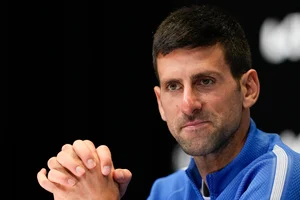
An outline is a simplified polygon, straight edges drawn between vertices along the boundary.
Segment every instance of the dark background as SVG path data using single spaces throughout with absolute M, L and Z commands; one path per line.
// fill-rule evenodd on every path
M 12 145 L 16 170 L 14 173 L 13 192 L 19 199 L 53 199 L 52 195 L 39 186 L 36 177 L 37 172 L 43 167 L 47 167 L 47 160 L 58 153 L 63 144 L 72 142 L 77 139 L 91 139 L 96 145 L 105 144 L 111 148 L 115 167 L 128 168 L 134 174 L 124 199 L 146 199 L 154 179 L 172 173 L 171 155 L 175 142 L 159 115 L 153 88 L 157 84 L 152 67 L 151 49 L 153 33 L 158 25 L 171 10 L 184 5 L 212 2 L 229 10 L 238 18 L 245 30 L 252 48 L 253 58 L 253 67 L 258 71 L 261 83 L 261 94 L 259 100 L 252 110 L 252 116 L 260 128 L 266 131 L 280 133 L 287 129 L 300 134 L 299 115 L 299 85 L 300 62 L 285 61 L 279 64 L 268 63 L 260 54 L 258 33 L 263 20 L 268 17 L 275 17 L 281 20 L 289 13 L 300 11 L 299 0 L 273 1 L 264 5 L 253 1 L 158 1 L 136 1 L 104 2 L 99 5 L 88 5 L 87 1 L 78 2 L 74 1 L 60 5 L 48 3 L 23 5 L 28 9 L 14 16 L 17 23 L 9 25 L 15 31 L 9 36 L 11 43 L 10 48 L 18 55 L 8 61 L 18 65 L 11 65 L 10 72 L 15 78 L 13 97 L 10 102 L 10 115 L 13 119 L 11 128 L 12 132 Z M 22 11 L 22 5 L 11 5 L 11 9 L 18 6 Z

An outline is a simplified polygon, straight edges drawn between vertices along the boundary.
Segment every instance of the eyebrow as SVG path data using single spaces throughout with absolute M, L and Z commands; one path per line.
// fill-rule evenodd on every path
M 220 73 L 219 73 L 215 71 L 204 71 L 206 72 L 202 72 L 195 74 L 191 75 L 190 78 L 193 82 L 194 81 L 201 78 L 209 76 L 215 76 L 221 79 L 223 79 Z M 165 79 L 160 81 L 161 85 L 162 85 L 172 82 L 180 82 L 181 80 L 182 79 L 172 78 L 170 79 Z
M 221 74 L 217 72 L 213 71 L 204 71 L 206 72 L 202 72 L 195 74 L 194 74 L 191 76 L 190 77 L 191 80 L 193 81 L 198 79 L 202 77 L 211 76 L 215 76 L 219 78 L 222 78 Z

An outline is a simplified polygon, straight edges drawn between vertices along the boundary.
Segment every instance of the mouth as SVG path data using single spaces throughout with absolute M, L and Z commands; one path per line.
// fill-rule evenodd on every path
M 183 127 L 182 125 L 182 129 L 194 129 L 199 128 L 207 124 L 208 122 L 209 121 L 193 120 L 195 121 L 191 121 L 185 124 L 184 125 Z

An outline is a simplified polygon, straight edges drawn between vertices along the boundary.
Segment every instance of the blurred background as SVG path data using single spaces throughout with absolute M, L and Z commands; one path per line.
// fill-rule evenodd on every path
M 21 44 L 18 50 L 23 55 L 17 58 L 21 65 L 18 69 L 11 68 L 20 78 L 14 102 L 14 116 L 18 121 L 16 125 L 18 132 L 14 135 L 19 143 L 15 148 L 16 180 L 13 194 L 20 198 L 51 200 L 52 195 L 40 187 L 36 179 L 36 173 L 43 167 L 47 167 L 47 160 L 58 153 L 63 144 L 72 142 L 77 139 L 90 139 L 97 146 L 104 144 L 110 146 L 115 167 L 128 168 L 134 175 L 123 200 L 147 199 L 153 181 L 187 165 L 188 158 L 178 147 L 159 114 L 153 88 L 157 84 L 152 67 L 151 47 L 153 34 L 157 26 L 172 10 L 185 5 L 209 3 L 221 6 L 228 10 L 238 19 L 245 30 L 251 46 L 253 58 L 253 66 L 258 72 L 261 83 L 261 96 L 252 110 L 252 116 L 261 130 L 280 134 L 285 142 L 300 153 L 300 125 L 299 121 L 300 105 L 299 90 L 300 84 L 300 1 L 294 0 L 261 2 L 249 1 L 201 1 L 175 0 L 161 1 L 155 0 L 151 1 L 103 1 L 101 6 L 90 6 L 87 1 L 73 1 L 59 5 L 46 2 L 30 6 L 26 4 L 27 9 L 17 20 L 21 26 L 16 28 L 18 37 L 14 37 Z

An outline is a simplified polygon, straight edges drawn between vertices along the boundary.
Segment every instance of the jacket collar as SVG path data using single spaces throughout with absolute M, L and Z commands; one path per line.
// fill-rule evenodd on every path
M 266 139 L 264 134 L 260 134 L 261 131 L 257 129 L 255 122 L 250 118 L 250 126 L 247 138 L 245 143 L 239 154 L 229 163 L 223 168 L 213 173 L 207 175 L 206 180 L 209 187 L 210 192 L 211 196 L 218 196 L 225 188 L 237 175 L 240 172 L 246 167 L 254 160 L 264 153 L 268 150 L 268 140 Z M 189 178 L 196 186 L 199 190 L 202 186 L 202 179 L 193 158 L 191 158 L 188 168 L 187 167 L 186 172 Z

